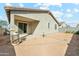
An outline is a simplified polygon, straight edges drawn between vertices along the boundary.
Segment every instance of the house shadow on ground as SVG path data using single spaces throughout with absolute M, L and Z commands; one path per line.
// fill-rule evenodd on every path
M 11 44 L 10 39 L 10 35 L 0 35 L 0 56 L 16 56 L 15 50 L 13 45 Z
M 71 39 L 70 43 L 68 43 L 68 47 L 66 51 L 65 56 L 79 56 L 79 31 L 75 32 L 77 33 L 74 33 Z

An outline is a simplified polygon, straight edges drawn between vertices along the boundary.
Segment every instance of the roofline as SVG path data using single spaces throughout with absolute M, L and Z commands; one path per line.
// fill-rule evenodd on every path
M 54 16 L 49 10 L 49 15 L 54 19 L 59 26 L 61 25 Z
M 10 11 L 28 11 L 28 12 L 32 12 L 32 13 L 48 13 L 56 22 L 60 26 L 60 24 L 49 10 L 33 9 L 32 8 L 24 8 L 24 7 L 12 7 L 12 6 L 5 6 L 4 8 L 5 8 L 6 13 L 9 21 L 10 21 L 10 17 L 9 16 L 10 16 Z M 10 22 L 9 23 L 10 23 Z
M 18 7 L 6 6 L 4 7 L 6 11 L 14 11 L 12 10 L 19 11 L 24 11 L 37 12 L 50 12 L 47 10 L 35 9 L 30 8 Z

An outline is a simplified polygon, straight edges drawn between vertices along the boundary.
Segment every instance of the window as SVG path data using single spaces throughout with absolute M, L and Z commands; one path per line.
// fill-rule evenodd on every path
M 57 29 L 57 25 L 55 23 L 55 31 Z
M 48 28 L 50 28 L 50 23 L 48 23 Z

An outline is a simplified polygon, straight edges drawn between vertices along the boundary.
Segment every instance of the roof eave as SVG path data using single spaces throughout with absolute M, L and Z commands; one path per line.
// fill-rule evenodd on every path
M 49 13 L 51 16 L 56 22 L 60 27 L 60 24 L 51 12 L 49 10 Z
M 60 27 L 60 24 L 53 15 L 49 10 L 45 10 L 37 9 L 26 8 L 22 8 L 18 7 L 19 8 L 10 6 L 6 6 L 3 8 L 5 8 L 7 16 L 10 22 L 10 18 L 8 17 L 8 13 L 10 16 L 10 11 L 25 11 L 34 12 L 38 13 L 36 12 L 43 13 L 48 13 L 56 22 Z

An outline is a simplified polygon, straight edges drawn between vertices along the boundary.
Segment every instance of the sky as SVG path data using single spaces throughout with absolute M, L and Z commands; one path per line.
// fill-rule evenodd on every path
M 77 3 L 0 3 L 0 19 L 2 20 L 6 20 L 7 22 L 7 18 L 6 13 L 4 9 L 4 6 L 9 6 L 22 7 L 30 8 L 41 9 L 49 10 L 55 17 L 59 22 L 64 22 L 71 26 L 77 26 L 75 25 L 79 23 L 79 4 Z

